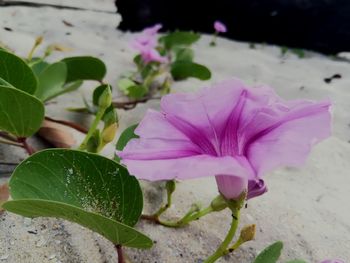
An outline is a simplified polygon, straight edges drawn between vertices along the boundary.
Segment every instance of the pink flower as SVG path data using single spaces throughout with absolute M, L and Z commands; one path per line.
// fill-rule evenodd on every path
M 345 261 L 337 259 L 333 260 L 327 260 L 320 262 L 323 263 L 345 263 Z
M 155 25 L 155 26 L 147 28 L 142 31 L 141 35 L 137 36 L 131 43 L 130 46 L 140 52 L 142 59 L 146 64 L 153 61 L 161 63 L 165 63 L 168 61 L 167 58 L 161 56 L 157 50 L 156 49 L 158 43 L 156 35 L 163 25 L 159 24 Z
M 226 33 L 227 31 L 227 29 L 226 25 L 219 21 L 215 21 L 214 24 L 214 28 L 216 32 L 222 33 Z
M 143 52 L 141 52 L 141 56 L 143 61 L 147 64 L 147 63 L 152 62 L 167 63 L 168 61 L 169 60 L 165 57 L 162 57 L 156 49 L 149 49 L 151 50 L 146 50 Z
M 248 190 L 248 199 L 262 194 L 267 190 L 261 178 L 272 169 L 285 165 L 292 166 L 299 166 L 303 164 L 311 149 L 314 144 L 330 136 L 330 102 L 326 101 L 318 102 L 303 100 L 286 101 L 281 98 L 270 88 L 265 86 L 254 88 L 247 87 L 238 80 L 228 80 L 196 93 L 181 93 L 164 96 L 161 101 L 161 112 L 149 110 L 135 132 L 141 138 L 131 140 L 122 152 L 117 153 L 132 174 L 139 178 L 151 181 L 177 179 L 188 179 L 209 176 L 215 176 L 220 193 L 230 200 L 239 196 L 244 190 Z

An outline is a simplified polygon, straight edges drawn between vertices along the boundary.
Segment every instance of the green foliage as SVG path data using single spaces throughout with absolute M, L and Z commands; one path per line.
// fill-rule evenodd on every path
M 73 150 L 57 149 L 51 149 L 34 154 L 20 164 L 13 174 L 9 183 L 12 200 L 7 202 L 2 206 L 7 210 L 28 217 L 59 217 L 80 224 L 102 235 L 115 244 L 139 248 L 148 248 L 152 246 L 152 242 L 149 238 L 132 228 L 136 223 L 141 215 L 143 204 L 142 192 L 138 182 L 134 177 L 130 176 L 124 167 L 113 161 L 98 155 Z
M 122 78 L 124 79 L 120 79 L 117 84 L 120 90 L 126 95 L 131 98 L 135 98 L 136 99 L 144 97 L 148 92 L 148 88 L 144 85 L 137 84 L 137 83 L 132 80 L 128 78 Z
M 201 80 L 207 80 L 211 78 L 211 74 L 210 70 L 206 67 L 202 65 L 188 61 L 177 61 L 172 64 L 171 69 L 171 73 L 174 79 L 177 80 L 182 80 L 191 77 L 197 78 Z
M 253 263 L 276 263 L 280 256 L 283 248 L 283 244 L 281 241 L 277 241 L 263 250 L 256 258 Z
M 17 89 L 21 90 L 30 94 L 34 94 L 34 93 L 37 88 L 37 80 L 33 72 L 29 66 L 22 59 L 11 53 L 7 52 L 3 50 L 0 50 L 0 77 L 7 82 Z
M 191 32 L 180 31 L 177 31 L 170 33 L 160 38 L 159 41 L 164 44 L 164 45 L 167 49 L 171 49 L 177 46 L 189 46 L 196 42 L 200 39 L 201 35 L 197 33 Z
M 117 142 L 116 146 L 116 150 L 121 151 L 123 150 L 126 145 L 130 140 L 134 138 L 138 138 L 139 136 L 134 133 L 135 129 L 137 128 L 138 124 L 134 124 L 125 129 L 120 136 Z M 115 156 L 115 160 L 120 162 L 120 158 L 117 156 Z
M 57 62 L 47 66 L 40 72 L 38 76 L 39 84 L 37 89 L 35 93 L 35 96 L 43 101 L 46 101 L 62 93 L 64 84 L 65 84 L 67 75 L 67 68 L 65 63 L 61 62 Z
M 99 59 L 94 57 L 86 56 L 79 57 L 71 57 L 63 59 L 62 62 L 66 63 L 67 69 L 67 77 L 66 82 L 69 82 L 79 80 L 93 80 L 102 81 L 106 73 L 106 67 L 104 63 Z
M 12 134 L 18 137 L 28 137 L 32 135 L 39 129 L 44 118 L 44 106 L 40 100 L 29 94 L 21 90 L 17 89 L 8 83 L 4 80 L 0 78 L 0 130 L 2 130 Z
M 185 47 L 187 48 L 180 48 L 175 52 L 176 54 L 176 61 L 187 61 L 192 62 L 194 58 L 194 51 L 192 49 Z

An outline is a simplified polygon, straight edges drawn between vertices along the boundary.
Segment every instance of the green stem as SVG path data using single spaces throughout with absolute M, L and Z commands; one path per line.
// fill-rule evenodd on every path
M 85 138 L 79 147 L 79 150 L 85 150 L 86 148 L 87 143 L 91 137 L 94 133 L 98 126 L 98 125 L 102 118 L 106 109 L 104 108 L 100 108 L 97 113 L 94 121 L 90 127 L 90 128 Z
M 240 211 L 239 209 L 233 209 L 232 212 L 232 221 L 231 226 L 228 233 L 227 234 L 225 239 L 224 240 L 215 252 L 208 258 L 203 262 L 205 263 L 212 263 L 214 262 L 223 256 L 227 254 L 227 249 L 230 243 L 234 237 L 238 226 L 239 221 Z
M 192 207 L 185 215 L 184 217 L 177 221 L 167 221 L 159 220 L 158 218 L 158 223 L 165 226 L 169 227 L 173 227 L 176 228 L 183 227 L 187 225 L 191 222 L 200 218 L 214 211 L 211 206 L 208 206 L 207 208 L 200 210 L 197 212 L 194 211 L 197 210 L 198 210 L 198 205 L 196 209 L 196 207 Z
M 216 46 L 216 42 L 218 34 L 217 30 L 213 35 L 213 37 L 210 43 L 210 46 Z
M 164 213 L 167 209 L 169 209 L 172 203 L 172 195 L 174 191 L 169 191 L 167 188 L 167 201 L 165 205 L 159 208 L 159 210 L 153 215 L 155 218 L 159 218 L 160 215 Z M 173 181 L 171 182 L 175 184 L 175 181 Z

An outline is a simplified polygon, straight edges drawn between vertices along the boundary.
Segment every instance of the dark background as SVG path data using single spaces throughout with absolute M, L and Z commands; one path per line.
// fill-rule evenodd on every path
M 162 23 L 165 31 L 178 29 L 185 30 L 191 30 L 209 33 L 213 32 L 213 22 L 218 19 L 225 23 L 229 31 L 224 36 L 234 39 L 251 42 L 268 43 L 298 48 L 314 50 L 329 54 L 333 54 L 343 51 L 350 51 L 350 0 L 212 0 L 208 1 L 204 0 L 117 0 L 116 4 L 123 20 L 119 27 L 123 30 L 138 31 L 145 27 L 158 23 Z

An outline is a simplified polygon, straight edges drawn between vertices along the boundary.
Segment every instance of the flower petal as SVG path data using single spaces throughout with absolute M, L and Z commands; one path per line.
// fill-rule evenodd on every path
M 214 144 L 218 146 L 218 138 L 231 113 L 235 107 L 245 86 L 239 80 L 232 79 L 215 85 L 211 88 L 207 88 L 203 89 L 197 93 L 183 93 L 167 95 L 162 98 L 161 105 L 162 111 L 167 115 L 174 116 L 178 119 L 188 123 L 193 127 L 195 127 Z
M 130 173 L 140 179 L 143 179 L 151 181 L 178 179 L 187 179 L 211 176 L 222 174 L 227 175 L 232 175 L 244 178 L 251 177 L 253 173 L 250 167 L 246 167 L 246 162 L 238 160 L 228 156 L 224 157 L 217 157 L 206 155 L 199 155 L 182 158 L 180 158 L 157 160 L 141 160 L 123 159 L 122 163 L 126 165 Z
M 331 121 L 330 108 L 330 104 L 328 101 L 319 103 L 313 103 L 306 101 L 299 101 L 299 108 L 297 103 L 293 103 L 294 109 L 290 110 L 282 119 L 265 129 L 254 135 L 247 143 L 245 153 L 251 164 L 256 171 L 259 178 L 265 173 L 275 168 L 283 165 L 296 166 L 302 165 L 310 151 L 312 145 L 330 136 Z
M 247 188 L 248 183 L 248 179 L 246 178 L 239 177 L 235 176 L 219 175 L 220 176 L 216 176 L 216 180 L 218 187 L 220 193 L 227 199 L 234 199 L 240 196 Z

